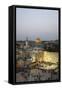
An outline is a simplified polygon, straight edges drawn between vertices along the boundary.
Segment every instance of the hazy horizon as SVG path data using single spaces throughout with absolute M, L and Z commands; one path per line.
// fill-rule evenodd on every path
M 20 8 L 16 8 L 16 41 L 22 41 L 26 40 L 27 36 L 28 38 L 28 40 L 32 40 L 33 42 L 38 36 L 41 40 L 45 41 L 54 40 L 58 40 L 58 11 L 57 10 L 53 10 L 39 9 L 32 9 Z

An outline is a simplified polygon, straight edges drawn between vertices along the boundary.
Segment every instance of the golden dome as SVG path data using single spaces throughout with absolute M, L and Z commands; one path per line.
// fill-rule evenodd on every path
M 36 38 L 35 43 L 40 44 L 41 42 L 40 38 L 38 38 L 40 37 Z

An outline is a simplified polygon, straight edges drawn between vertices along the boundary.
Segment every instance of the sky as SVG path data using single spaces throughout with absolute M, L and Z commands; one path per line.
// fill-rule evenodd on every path
M 26 40 L 27 36 L 28 38 L 28 40 L 33 40 L 33 41 L 38 37 L 42 40 L 47 40 L 45 41 L 52 40 L 57 40 L 58 38 L 58 11 L 57 10 L 53 10 L 41 9 L 36 9 L 22 8 L 16 8 L 16 41 L 21 41 L 22 39 L 22 41 Z

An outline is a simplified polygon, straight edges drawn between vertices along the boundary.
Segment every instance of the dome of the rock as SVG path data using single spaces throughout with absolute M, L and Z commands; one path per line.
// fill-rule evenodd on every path
M 37 39 L 36 37 L 35 43 L 40 44 L 41 43 L 41 39 L 38 37 Z

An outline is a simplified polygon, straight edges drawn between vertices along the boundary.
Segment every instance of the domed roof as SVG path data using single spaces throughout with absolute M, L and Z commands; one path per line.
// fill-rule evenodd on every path
M 36 37 L 35 43 L 37 43 L 37 44 L 41 43 L 41 39 L 38 37 L 37 39 Z

